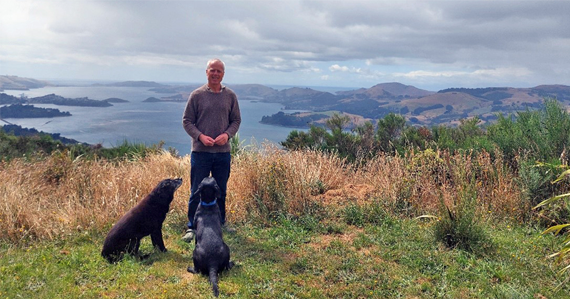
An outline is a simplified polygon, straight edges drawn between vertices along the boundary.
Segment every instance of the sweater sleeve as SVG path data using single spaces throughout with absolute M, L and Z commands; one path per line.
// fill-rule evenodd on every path
M 196 112 L 196 102 L 194 98 L 195 93 L 193 92 L 189 97 L 185 110 L 184 110 L 182 122 L 185 130 L 194 140 L 197 140 L 200 134 L 202 134 L 200 130 L 196 126 L 197 115 Z
M 231 107 L 231 111 L 229 117 L 229 126 L 224 132 L 228 134 L 229 138 L 231 138 L 236 135 L 241 123 L 241 115 L 239 105 L 237 98 L 238 97 L 234 95 Z

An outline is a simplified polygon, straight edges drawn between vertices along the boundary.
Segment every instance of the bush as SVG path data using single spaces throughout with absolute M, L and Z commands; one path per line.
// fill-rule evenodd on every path
M 383 223 L 390 222 L 390 218 L 383 204 L 380 200 L 375 200 L 370 203 L 364 205 L 360 205 L 353 203 L 346 206 L 343 211 L 343 217 L 346 223 L 353 226 L 362 227 L 366 224 L 374 224 L 379 225 Z
M 570 227 L 570 223 L 564 223 L 552 226 L 543 232 L 543 234 L 551 233 L 558 234 L 566 234 L 562 241 L 562 248 L 558 251 L 549 256 L 552 257 L 556 257 L 558 263 L 567 263 L 567 265 L 559 271 L 560 276 L 566 271 L 570 269 L 570 260 L 566 257 L 570 252 L 570 234 L 568 234 L 567 228 Z M 563 202 L 562 199 L 566 199 L 570 196 L 570 192 L 565 194 L 559 195 L 548 199 L 538 204 L 534 209 L 548 205 L 553 203 L 562 201 L 562 203 L 568 211 L 568 205 Z M 563 168 L 567 169 L 553 182 L 556 183 L 560 182 L 565 178 L 570 175 L 570 169 L 567 165 Z
M 150 146 L 140 143 L 131 143 L 126 140 L 122 143 L 114 147 L 109 148 L 105 148 L 100 145 L 74 144 L 65 144 L 59 140 L 54 140 L 50 134 L 40 132 L 36 134 L 24 136 L 14 136 L 14 134 L 4 132 L 0 127 L 0 155 L 4 161 L 22 157 L 29 158 L 37 158 L 46 157 L 55 152 L 62 152 L 74 159 L 80 157 L 91 159 L 103 158 L 112 160 L 121 159 L 133 160 L 139 158 L 143 158 L 152 153 L 157 153 L 162 151 L 163 142 Z
M 477 204 L 477 195 L 475 185 L 471 182 L 467 182 L 463 185 L 464 189 L 460 191 L 454 205 L 447 205 L 442 199 L 440 205 L 440 216 L 434 228 L 434 234 L 437 241 L 442 242 L 447 248 L 456 248 L 475 253 L 481 253 L 492 246 L 489 238 L 482 225 L 479 221 L 480 217 L 477 212 L 476 206 Z M 468 180 L 470 178 L 463 178 Z
M 511 115 L 507 117 L 498 114 L 497 123 L 489 126 L 487 132 L 489 139 L 495 143 L 509 160 L 514 161 L 515 157 L 521 153 L 527 156 L 531 162 L 539 161 L 551 161 L 559 158 L 570 141 L 570 117 L 559 102 L 554 99 L 547 99 L 544 102 L 543 109 L 536 111 L 529 111 L 520 112 L 515 116 Z

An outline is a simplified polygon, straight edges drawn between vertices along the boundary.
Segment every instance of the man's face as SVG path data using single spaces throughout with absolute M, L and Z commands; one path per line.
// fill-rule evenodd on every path
M 224 67 L 222 63 L 218 61 L 214 61 L 216 62 L 211 63 L 209 67 L 206 71 L 208 82 L 210 85 L 212 84 L 216 85 L 221 83 L 224 75 Z

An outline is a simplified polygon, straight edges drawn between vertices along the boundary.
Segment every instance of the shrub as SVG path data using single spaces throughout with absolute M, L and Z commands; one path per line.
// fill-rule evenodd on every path
M 487 130 L 487 134 L 490 140 L 497 144 L 500 149 L 509 160 L 513 161 L 519 153 L 525 154 L 532 163 L 538 160 L 545 161 L 551 161 L 559 158 L 570 141 L 570 117 L 559 102 L 554 99 L 546 98 L 542 110 L 532 111 L 529 110 L 517 113 L 516 117 L 512 115 L 505 117 L 499 114 L 497 123 L 489 126 Z
M 453 203 L 446 204 L 442 198 L 440 202 L 440 217 L 434 227 L 434 234 L 437 241 L 442 242 L 447 248 L 458 248 L 469 252 L 482 253 L 485 249 L 489 249 L 491 242 L 481 223 L 479 222 L 480 216 L 476 208 L 477 204 L 477 194 L 475 185 L 473 180 L 463 174 L 460 174 L 463 183 L 462 188 L 459 192 Z
M 559 271 L 560 276 L 566 271 L 570 269 L 570 259 L 567 258 L 567 256 L 570 252 L 570 235 L 566 229 L 566 228 L 570 227 L 570 223 L 565 223 L 561 224 L 553 225 L 543 232 L 543 234 L 552 233 L 559 234 L 566 233 L 566 237 L 562 238 L 562 245 L 561 249 L 550 256 L 551 257 L 556 257 L 558 263 L 564 262 L 568 264 Z M 570 196 L 570 193 L 566 193 L 548 199 L 540 203 L 533 208 L 535 209 L 566 199 Z M 567 169 L 553 182 L 556 183 L 560 182 L 565 178 L 570 175 L 570 169 L 567 165 L 563 168 Z M 565 206 L 568 207 L 567 203 Z
M 374 224 L 379 225 L 386 222 L 390 222 L 390 218 L 382 201 L 377 199 L 369 203 L 363 205 L 359 205 L 355 203 L 351 203 L 346 206 L 343 211 L 343 217 L 346 223 L 353 226 L 362 227 L 366 224 Z

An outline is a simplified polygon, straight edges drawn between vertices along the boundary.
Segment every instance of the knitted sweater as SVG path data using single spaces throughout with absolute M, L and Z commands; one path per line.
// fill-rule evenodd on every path
M 182 122 L 185 130 L 192 138 L 192 151 L 199 152 L 208 152 L 212 153 L 231 152 L 231 146 L 229 141 L 224 145 L 205 146 L 198 138 L 202 133 L 214 139 L 222 133 L 227 133 L 230 138 L 236 134 L 239 128 L 241 121 L 239 106 L 236 94 L 229 88 L 222 86 L 221 93 L 215 93 L 211 91 L 207 84 L 206 84 L 193 91 L 189 97 L 183 116 Z

